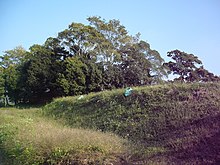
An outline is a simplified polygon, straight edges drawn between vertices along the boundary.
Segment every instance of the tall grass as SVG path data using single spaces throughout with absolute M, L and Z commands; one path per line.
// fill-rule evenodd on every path
M 38 109 L 23 110 L 13 109 L 0 109 L 0 160 L 3 159 L 6 164 L 89 164 L 108 164 L 115 163 L 120 164 L 124 163 L 137 164 L 220 164 L 220 92 L 220 84 L 208 83 L 203 84 L 199 83 L 193 84 L 170 84 L 135 88 L 130 96 L 126 97 L 123 94 L 123 89 L 111 91 L 107 91 L 81 96 L 60 98 L 56 99 L 51 103 L 45 106 L 42 111 Z M 51 116 L 58 120 L 52 120 L 47 116 Z M 126 147 L 132 142 L 132 147 Z
M 7 110 L 0 110 L 0 151 L 2 152 L 5 164 L 17 164 L 15 165 L 24 164 L 84 164 L 101 164 L 110 162 L 114 162 L 117 156 L 125 152 L 127 142 L 113 134 L 76 128 L 70 128 L 47 118 L 40 117 L 36 109 L 24 110 L 11 109 Z

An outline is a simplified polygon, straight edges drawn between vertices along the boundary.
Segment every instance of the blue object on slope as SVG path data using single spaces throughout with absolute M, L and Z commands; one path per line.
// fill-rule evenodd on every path
M 127 89 L 126 87 L 124 94 L 126 97 L 130 95 L 131 95 L 132 91 L 132 88 L 128 87 Z

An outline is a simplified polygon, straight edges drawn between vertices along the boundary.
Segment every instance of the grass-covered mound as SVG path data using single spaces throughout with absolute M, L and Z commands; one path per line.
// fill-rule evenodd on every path
M 51 103 L 44 107 L 44 113 L 53 117 L 65 119 L 67 123 L 74 127 L 95 129 L 103 131 L 110 131 L 130 140 L 139 147 L 143 145 L 143 149 L 139 148 L 135 152 L 141 151 L 137 155 L 142 154 L 145 164 L 150 163 L 159 163 L 190 164 L 196 163 L 203 164 L 214 164 L 220 162 L 220 84 L 206 83 L 208 84 L 176 84 L 152 86 L 135 88 L 130 96 L 126 97 L 123 94 L 124 90 L 105 91 L 82 96 L 61 98 L 55 100 Z M 130 161 L 137 159 L 134 154 Z M 146 159 L 145 155 L 148 155 Z M 149 154 L 149 152 L 154 154 Z
M 4 109 L 0 109 L 0 165 L 36 165 L 40 164 L 44 165 L 57 164 L 61 165 L 76 164 L 108 164 L 116 162 L 120 162 L 120 155 L 125 153 L 128 150 L 126 141 L 112 134 L 95 131 L 76 128 L 70 128 L 47 118 L 44 118 L 38 114 L 39 109 L 21 110 L 17 109 L 8 108 Z

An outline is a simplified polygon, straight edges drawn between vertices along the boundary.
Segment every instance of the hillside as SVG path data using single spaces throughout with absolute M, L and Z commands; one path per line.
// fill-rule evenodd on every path
M 123 95 L 124 89 L 89 94 L 82 96 L 59 98 L 44 107 L 43 112 L 45 115 L 64 119 L 68 125 L 77 128 L 83 128 L 115 133 L 128 140 L 133 144 L 134 148 L 129 155 L 125 158 L 128 164 L 149 164 L 153 163 L 166 164 L 216 164 L 220 162 L 220 84 L 208 83 L 195 83 L 193 84 L 178 84 L 162 85 L 142 87 L 135 88 L 130 96 L 126 97 Z
M 64 165 L 83 164 L 130 165 L 137 164 L 141 165 L 150 164 L 172 164 L 176 165 L 183 164 L 220 164 L 220 155 L 220 84 L 212 83 L 197 83 L 192 84 L 171 84 L 140 87 L 134 88 L 131 95 L 124 97 L 124 89 L 100 92 L 82 96 L 59 98 L 48 104 L 41 109 L 37 108 L 24 109 L 20 108 L 0 108 L 0 165 L 21 165 L 28 164 L 50 165 L 55 164 Z

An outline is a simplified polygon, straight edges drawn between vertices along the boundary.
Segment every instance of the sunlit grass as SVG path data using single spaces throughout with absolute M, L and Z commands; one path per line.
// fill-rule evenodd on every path
M 66 97 L 56 99 L 41 110 L 37 109 L 0 109 L 0 160 L 2 159 L 2 155 L 6 158 L 9 165 L 18 164 L 57 164 L 61 165 L 72 164 L 116 164 L 160 164 L 217 164 L 219 159 L 220 125 L 220 84 L 198 84 L 171 84 L 142 87 L 135 87 L 130 97 L 125 97 L 122 89 L 89 94 L 84 96 Z M 105 133 L 110 131 L 129 140 L 129 142 L 111 133 Z
M 66 127 L 56 121 L 52 121 L 47 118 L 40 117 L 37 109 L 23 110 L 9 109 L 0 110 L 0 149 L 5 151 L 6 157 L 13 159 L 12 163 L 19 163 L 21 164 L 26 162 L 24 161 L 30 161 L 26 163 L 41 163 L 46 162 L 55 163 L 59 163 L 59 161 L 70 161 L 76 159 L 78 159 L 74 161 L 82 161 L 79 159 L 95 162 L 113 161 L 114 155 L 122 154 L 126 149 L 126 141 L 122 139 L 115 135 L 108 133 L 104 133 L 97 131 L 73 128 Z M 29 158 L 30 160 L 26 159 Z

